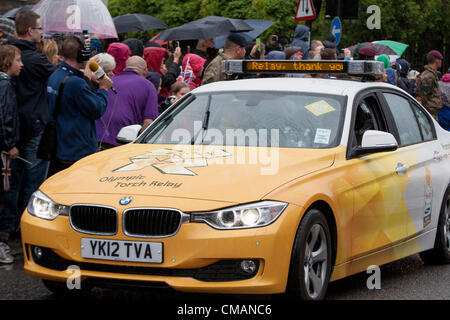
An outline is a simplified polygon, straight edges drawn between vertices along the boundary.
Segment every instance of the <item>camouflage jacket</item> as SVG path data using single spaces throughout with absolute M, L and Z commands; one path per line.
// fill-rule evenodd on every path
M 229 74 L 222 72 L 222 61 L 231 59 L 224 53 L 219 53 L 219 54 L 216 58 L 211 61 L 204 71 L 203 76 L 202 85 L 219 81 L 227 80 L 231 80 L 233 76 L 232 74 Z
M 418 83 L 417 90 L 418 95 L 422 98 L 422 103 L 432 115 L 437 116 L 438 111 L 442 108 L 442 103 L 438 81 L 438 77 L 435 71 L 427 65 L 422 73 L 419 77 Z

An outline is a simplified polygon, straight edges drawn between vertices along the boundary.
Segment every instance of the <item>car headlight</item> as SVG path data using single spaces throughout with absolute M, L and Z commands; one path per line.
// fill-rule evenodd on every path
M 191 222 L 202 222 L 206 223 L 214 228 L 221 229 L 234 229 L 253 228 L 267 226 L 276 220 L 286 207 L 288 205 L 282 202 L 268 201 L 263 201 L 261 202 L 238 206 L 210 212 L 191 213 Z
M 34 216 L 44 219 L 49 220 L 53 220 L 59 215 L 69 215 L 69 211 L 70 207 L 58 204 L 53 201 L 43 193 L 37 189 L 31 196 L 27 208 L 29 213 Z

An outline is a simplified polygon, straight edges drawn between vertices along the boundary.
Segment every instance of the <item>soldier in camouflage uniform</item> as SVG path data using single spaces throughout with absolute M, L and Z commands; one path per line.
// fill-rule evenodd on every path
M 424 105 L 431 114 L 437 121 L 437 115 L 439 111 L 442 107 L 442 103 L 439 86 L 438 77 L 436 71 L 441 68 L 442 64 L 443 57 L 441 53 L 437 50 L 433 50 L 428 53 L 427 58 L 427 63 L 428 63 L 425 67 L 425 69 L 419 77 L 418 82 L 417 88 L 417 92 L 420 98 L 422 105 Z
M 245 47 L 247 43 L 244 37 L 236 33 L 232 33 L 227 39 L 224 47 L 224 51 L 221 53 L 213 60 L 211 62 L 204 71 L 202 85 L 218 81 L 229 80 L 234 79 L 232 74 L 229 74 L 222 72 L 222 61 L 227 60 L 237 60 L 244 59 L 246 54 Z

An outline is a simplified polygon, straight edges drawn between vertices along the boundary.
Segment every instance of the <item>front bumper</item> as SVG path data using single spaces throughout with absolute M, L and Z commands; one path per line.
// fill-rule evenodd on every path
M 27 273 L 32 276 L 53 281 L 66 281 L 73 273 L 66 268 L 73 266 L 80 268 L 81 280 L 105 280 L 151 284 L 164 284 L 176 290 L 190 292 L 229 293 L 240 294 L 268 294 L 285 292 L 293 243 L 303 209 L 294 205 L 289 205 L 276 221 L 267 227 L 237 230 L 216 230 L 203 223 L 183 223 L 175 235 L 166 238 L 146 239 L 126 236 L 122 231 L 122 219 L 119 218 L 119 230 L 115 236 L 99 236 L 83 234 L 74 230 L 71 226 L 67 216 L 60 216 L 51 222 L 31 216 L 26 210 L 22 216 L 21 228 L 25 262 L 24 267 Z M 126 262 L 81 258 L 81 241 L 83 237 L 113 240 L 144 241 L 163 242 L 163 263 Z M 254 274 L 248 275 L 241 271 L 238 264 L 243 260 L 252 260 L 256 262 L 257 269 Z M 40 261 L 34 253 L 34 246 L 43 248 L 45 259 Z

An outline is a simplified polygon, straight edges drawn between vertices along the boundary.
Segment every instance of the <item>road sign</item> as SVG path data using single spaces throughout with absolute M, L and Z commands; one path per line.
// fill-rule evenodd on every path
M 316 19 L 316 14 L 314 6 L 312 0 L 299 0 L 299 1 L 295 17 L 295 21 L 313 20 Z
M 335 38 L 335 43 L 337 47 L 339 43 L 342 33 L 342 25 L 341 21 L 339 17 L 335 17 L 332 22 L 331 27 L 331 33 Z

